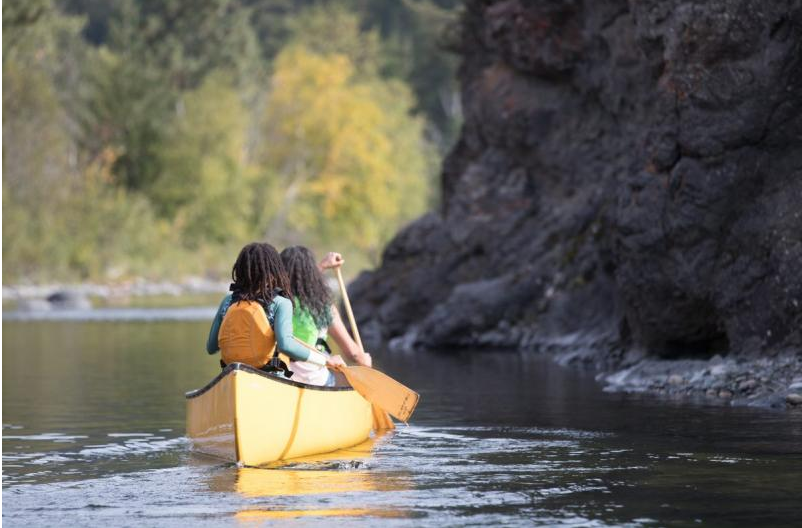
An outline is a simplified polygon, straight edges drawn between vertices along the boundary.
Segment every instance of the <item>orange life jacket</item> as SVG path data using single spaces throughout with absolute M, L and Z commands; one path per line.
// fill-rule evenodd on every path
M 261 368 L 270 361 L 276 351 L 276 340 L 274 331 L 261 304 L 253 301 L 238 301 L 231 304 L 227 311 L 217 336 L 223 362 L 230 364 L 235 362 L 244 363 L 256 368 Z

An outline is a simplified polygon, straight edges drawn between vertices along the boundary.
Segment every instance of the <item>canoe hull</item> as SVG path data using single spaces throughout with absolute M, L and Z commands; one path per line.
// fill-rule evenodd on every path
M 197 451 L 249 466 L 260 466 L 271 462 L 328 452 L 357 445 L 369 437 L 373 419 L 371 405 L 360 395 L 349 387 L 341 388 L 315 387 L 277 378 L 242 364 L 231 364 L 204 389 L 187 393 L 187 434 Z

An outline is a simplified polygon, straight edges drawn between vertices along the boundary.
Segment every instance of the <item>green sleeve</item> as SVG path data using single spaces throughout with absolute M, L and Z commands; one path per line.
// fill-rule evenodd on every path
M 305 361 L 309 358 L 310 352 L 308 349 L 293 339 L 293 328 L 292 324 L 293 316 L 293 308 L 292 303 L 289 299 L 280 296 L 276 296 L 273 302 L 275 306 L 275 314 L 274 331 L 278 349 L 289 356 L 293 361 Z
M 207 340 L 206 349 L 209 354 L 213 354 L 219 351 L 218 338 L 219 331 L 224 317 L 231 303 L 232 295 L 230 294 L 224 297 L 219 306 L 211 327 Z

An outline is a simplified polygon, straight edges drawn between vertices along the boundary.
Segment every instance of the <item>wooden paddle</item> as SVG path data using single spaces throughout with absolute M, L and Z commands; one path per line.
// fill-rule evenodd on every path
M 344 280 L 343 279 L 341 271 L 341 265 L 339 265 L 333 269 L 335 269 L 336 274 L 342 298 L 344 303 L 351 328 L 355 341 L 364 354 L 364 349 L 351 306 Z
M 374 405 L 374 421 L 378 422 L 380 429 L 394 428 L 391 418 L 382 416 L 388 413 L 406 423 L 414 411 L 419 399 L 418 394 L 391 377 L 375 369 L 364 366 L 345 366 L 338 369 L 345 375 L 349 382 L 363 397 Z M 321 352 L 294 336 L 296 341 L 314 353 L 320 354 Z
M 378 431 L 394 429 L 395 427 L 385 407 L 381 406 L 376 402 L 367 398 L 363 392 L 365 387 L 363 385 L 362 390 L 358 389 L 353 380 L 341 369 L 351 385 L 367 399 L 373 403 L 373 428 Z M 352 333 L 357 344 L 364 354 L 364 347 L 362 343 L 353 313 L 345 284 L 341 271 L 342 263 L 334 269 L 335 270 L 343 302 L 345 306 Z M 408 420 L 408 418 L 403 420 L 406 424 Z M 417 404 L 417 398 L 414 403 Z M 414 410 L 414 404 L 412 409 Z
M 406 423 L 411 416 L 419 400 L 419 394 L 378 370 L 363 366 L 351 366 L 338 369 L 344 374 L 351 385 L 367 400 L 373 404 L 374 426 L 375 430 L 393 429 L 394 425 L 387 413 Z M 361 351 L 365 352 L 358 330 L 342 275 L 339 265 L 335 269 L 344 304 L 354 338 Z M 311 350 L 319 351 L 299 340 L 298 341 Z

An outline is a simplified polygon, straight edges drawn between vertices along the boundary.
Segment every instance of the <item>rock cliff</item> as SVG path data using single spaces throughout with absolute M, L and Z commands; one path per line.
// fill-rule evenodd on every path
M 397 347 L 436 347 L 491 346 L 581 350 L 595 364 L 619 365 L 628 354 L 667 358 L 709 358 L 715 354 L 748 357 L 802 350 L 802 2 L 798 0 L 499 0 L 468 0 L 461 25 L 461 83 L 465 121 L 459 141 L 442 164 L 442 206 L 405 228 L 386 248 L 380 268 L 360 276 L 350 288 L 367 342 L 388 342 Z

